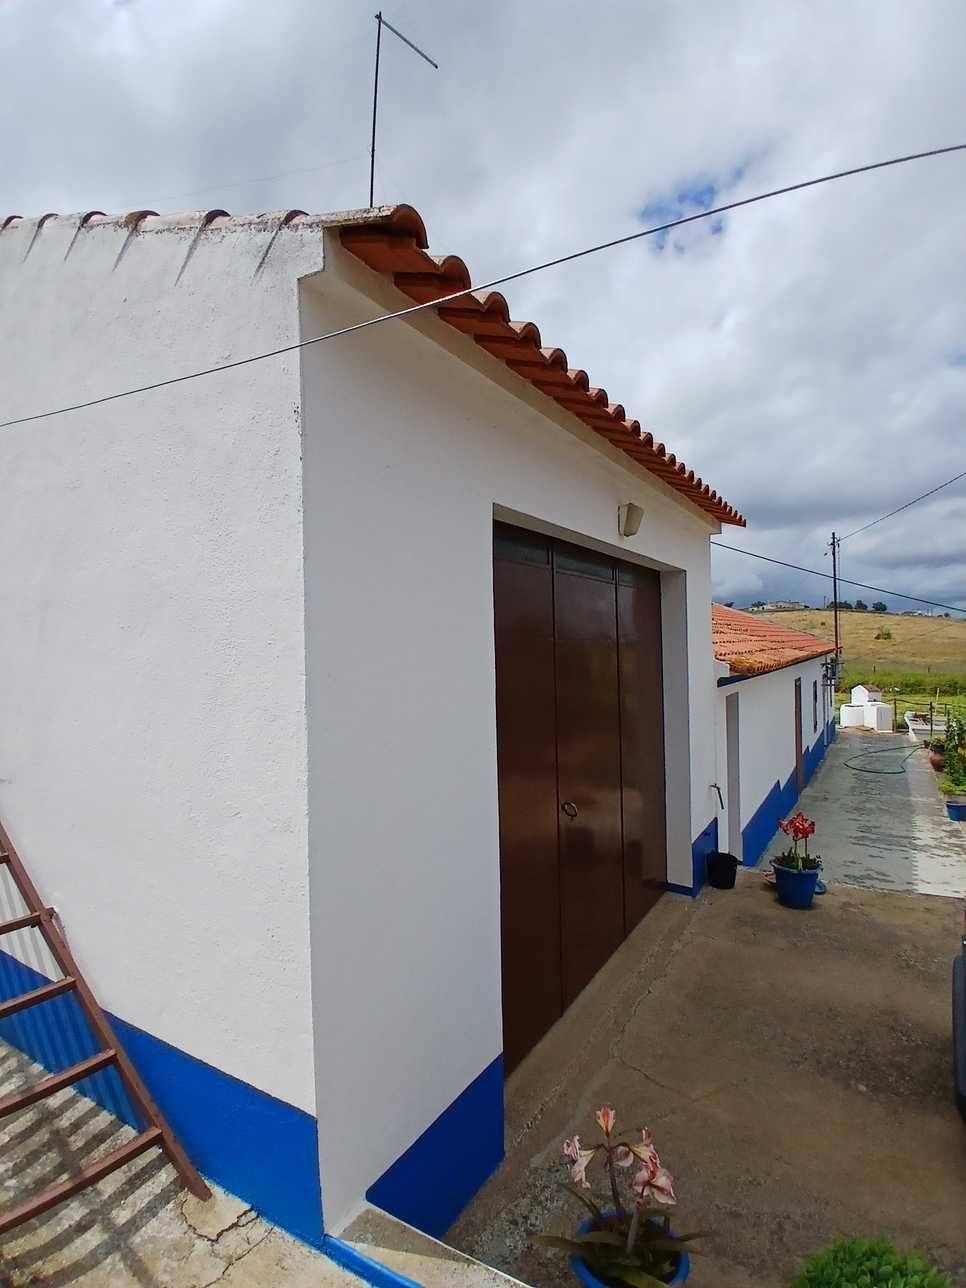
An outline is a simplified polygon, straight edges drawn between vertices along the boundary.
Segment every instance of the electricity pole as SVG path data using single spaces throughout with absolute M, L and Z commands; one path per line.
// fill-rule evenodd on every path
M 836 664 L 838 664 L 841 652 L 839 626 L 839 599 L 837 571 L 837 549 L 839 543 L 833 530 L 831 537 L 833 594 L 834 639 Z

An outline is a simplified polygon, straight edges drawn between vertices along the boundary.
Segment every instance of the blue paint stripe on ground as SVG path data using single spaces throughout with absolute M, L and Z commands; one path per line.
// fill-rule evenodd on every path
M 322 1252 L 339 1266 L 374 1288 L 422 1288 L 417 1282 L 396 1272 L 366 1256 L 348 1244 L 332 1236 L 326 1235 L 322 1243 Z

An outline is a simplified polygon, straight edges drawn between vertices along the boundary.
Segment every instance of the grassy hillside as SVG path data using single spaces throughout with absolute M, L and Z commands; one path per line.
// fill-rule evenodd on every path
M 844 664 L 850 669 L 872 666 L 879 671 L 966 674 L 966 619 L 913 617 L 866 612 L 840 611 L 839 618 Z M 807 631 L 832 641 L 833 635 L 833 613 L 827 609 L 811 609 L 799 612 L 782 612 L 762 615 L 780 624 Z M 876 639 L 887 631 L 892 638 Z
M 880 685 L 888 698 L 896 697 L 898 705 L 925 706 L 929 700 L 952 701 L 958 705 L 966 702 L 966 619 L 912 617 L 867 612 L 841 611 L 839 617 L 843 667 L 838 686 L 838 698 L 848 700 L 848 690 L 855 684 L 873 680 Z M 807 631 L 830 641 L 834 638 L 833 613 L 827 609 L 811 609 L 797 612 L 782 612 L 762 615 L 779 624 Z

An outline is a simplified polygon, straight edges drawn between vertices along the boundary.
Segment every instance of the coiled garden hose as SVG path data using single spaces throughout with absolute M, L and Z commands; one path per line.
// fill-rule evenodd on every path
M 858 761 L 870 756 L 893 753 L 903 750 L 904 744 L 899 743 L 885 748 L 875 748 L 865 751 L 847 759 L 843 762 L 845 766 L 857 772 L 862 772 L 878 774 L 903 774 L 907 772 L 905 766 L 907 761 L 913 757 L 921 749 L 918 744 L 906 753 L 902 758 L 897 767 L 879 768 L 875 766 L 856 764 L 852 762 Z

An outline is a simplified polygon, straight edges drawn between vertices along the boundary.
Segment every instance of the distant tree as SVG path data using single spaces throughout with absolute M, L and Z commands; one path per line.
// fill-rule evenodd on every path
M 754 601 L 751 605 L 751 607 L 756 609 L 765 607 L 765 601 Z
M 943 615 L 944 618 L 949 618 L 950 616 L 949 612 L 944 612 Z
M 854 611 L 868 611 L 868 606 L 865 602 L 860 599 L 857 599 L 854 604 Z
M 886 613 L 888 610 L 887 605 L 883 600 L 873 602 L 872 607 L 872 611 L 876 613 Z
M 845 610 L 850 611 L 854 607 L 850 601 L 832 601 L 829 606 L 831 608 L 837 608 L 840 610 Z
M 734 606 L 734 601 L 729 601 L 722 606 L 724 606 L 728 608 L 733 608 Z

